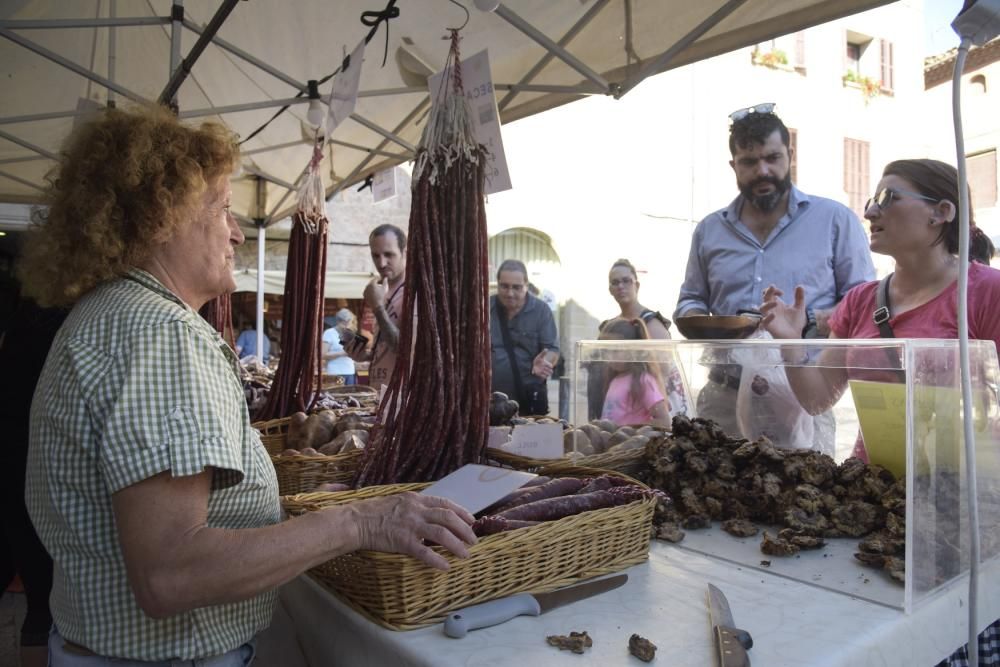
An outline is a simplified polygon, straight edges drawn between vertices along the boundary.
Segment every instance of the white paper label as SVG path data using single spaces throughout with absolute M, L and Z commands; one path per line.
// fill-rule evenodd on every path
M 496 449 L 503 449 L 506 444 L 510 441 L 511 435 L 511 427 L 507 426 L 490 426 L 488 434 L 487 448 Z
M 488 50 L 483 50 L 461 62 L 462 79 L 470 112 L 476 140 L 487 148 L 488 154 L 485 169 L 485 193 L 491 194 L 511 189 L 512 187 L 504 150 L 494 89 L 490 68 Z M 439 71 L 428 79 L 432 99 L 436 99 L 444 73 Z
M 390 198 L 396 196 L 397 192 L 396 188 L 395 167 L 393 167 L 379 172 L 374 175 L 372 185 L 373 202 L 379 202 Z
M 446 498 L 463 507 L 473 514 L 491 505 L 537 476 L 531 473 L 502 468 L 472 464 L 467 464 L 423 490 L 421 494 Z
M 505 451 L 525 457 L 541 459 L 555 459 L 563 457 L 563 432 L 562 425 L 557 423 L 550 424 L 526 424 L 515 426 L 510 441 L 499 448 Z
M 336 127 L 351 115 L 355 108 L 360 82 L 365 46 L 365 41 L 361 40 L 350 55 L 349 65 L 347 69 L 338 73 L 334 79 L 332 90 L 329 100 L 329 110 L 326 127 L 327 136 L 331 135 Z

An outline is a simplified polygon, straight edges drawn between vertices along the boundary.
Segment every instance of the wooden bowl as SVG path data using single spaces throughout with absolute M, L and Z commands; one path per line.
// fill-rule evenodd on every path
M 750 335 L 757 329 L 761 317 L 746 315 L 714 316 L 710 315 L 692 315 L 676 317 L 674 322 L 678 329 L 685 338 L 692 340 L 741 339 Z

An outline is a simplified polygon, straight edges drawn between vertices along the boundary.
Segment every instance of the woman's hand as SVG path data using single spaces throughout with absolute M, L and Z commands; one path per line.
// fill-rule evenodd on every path
M 782 301 L 783 291 L 771 284 L 764 292 L 762 305 L 760 309 L 763 315 L 761 325 L 776 339 L 800 339 L 808 318 L 806 312 L 804 290 L 803 286 L 796 286 L 794 294 L 794 302 L 790 305 Z
M 468 557 L 467 545 L 475 544 L 477 539 L 471 528 L 474 518 L 466 510 L 446 499 L 407 492 L 342 506 L 351 510 L 358 538 L 358 548 L 411 555 L 428 565 L 443 570 L 448 570 L 447 560 L 427 546 L 426 541 L 442 546 L 461 558 Z

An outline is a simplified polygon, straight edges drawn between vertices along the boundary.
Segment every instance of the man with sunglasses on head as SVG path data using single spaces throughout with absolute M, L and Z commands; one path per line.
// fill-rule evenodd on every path
M 506 394 L 519 403 L 519 415 L 548 415 L 547 380 L 552 374 L 560 356 L 556 326 L 551 310 L 543 301 L 528 292 L 527 270 L 523 262 L 515 259 L 506 259 L 501 263 L 497 275 L 497 294 L 490 297 L 490 332 L 492 356 L 492 389 Z
M 728 206 L 702 219 L 693 234 L 687 268 L 674 317 L 702 314 L 734 315 L 743 310 L 758 310 L 764 289 L 773 284 L 789 293 L 798 284 L 805 288 L 808 321 L 802 333 L 803 338 L 829 335 L 828 318 L 833 308 L 853 286 L 874 279 L 875 273 L 865 232 L 854 212 L 838 202 L 802 192 L 791 182 L 791 152 L 789 131 L 775 112 L 773 103 L 741 109 L 730 115 L 730 165 L 734 171 L 739 194 Z M 740 368 L 714 367 L 711 376 L 721 393 L 739 388 Z M 733 429 L 734 419 L 722 427 Z M 722 402 L 729 403 L 733 397 L 724 396 Z

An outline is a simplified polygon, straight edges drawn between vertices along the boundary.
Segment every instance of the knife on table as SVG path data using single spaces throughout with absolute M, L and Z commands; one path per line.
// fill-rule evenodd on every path
M 719 667 L 750 667 L 750 661 L 746 651 L 753 647 L 753 640 L 749 633 L 736 627 L 728 601 L 720 589 L 709 583 L 708 588 L 708 604 L 713 632 L 713 639 L 716 647 Z
M 454 638 L 464 637 L 468 631 L 500 624 L 521 615 L 537 616 L 557 607 L 615 589 L 627 582 L 627 574 L 620 574 L 611 577 L 587 582 L 546 593 L 524 593 L 471 606 L 452 613 L 447 616 L 444 623 L 444 631 L 447 636 Z

